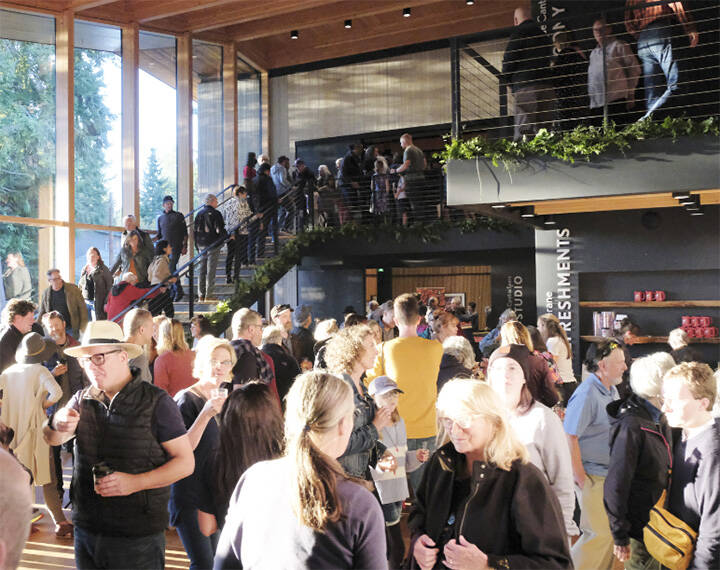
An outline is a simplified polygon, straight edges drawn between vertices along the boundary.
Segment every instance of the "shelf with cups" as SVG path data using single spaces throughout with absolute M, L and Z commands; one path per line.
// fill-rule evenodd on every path
M 631 345 L 635 344 L 665 344 L 668 340 L 668 336 L 639 336 L 631 338 L 633 340 L 626 343 Z M 689 341 L 692 344 L 720 344 L 720 338 L 716 337 L 710 338 L 690 338 Z M 588 335 L 584 335 L 580 337 L 583 341 L 594 342 L 600 342 L 608 339 L 605 337 Z
M 589 308 L 691 308 L 695 307 L 700 308 L 715 308 L 720 307 L 720 300 L 667 300 L 665 301 L 642 301 L 638 302 L 630 301 L 580 301 L 580 307 Z

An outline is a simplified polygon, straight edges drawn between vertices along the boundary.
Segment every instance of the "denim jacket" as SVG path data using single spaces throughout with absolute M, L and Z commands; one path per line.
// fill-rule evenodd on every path
M 352 387 L 355 407 L 354 414 L 354 426 L 345 452 L 338 460 L 349 475 L 365 479 L 369 479 L 368 465 L 376 463 L 378 455 L 385 451 L 385 446 L 378 442 L 379 436 L 378 431 L 372 423 L 375 415 L 376 407 L 365 386 L 361 383 L 362 393 L 359 393 L 351 377 L 343 373 L 342 378 Z

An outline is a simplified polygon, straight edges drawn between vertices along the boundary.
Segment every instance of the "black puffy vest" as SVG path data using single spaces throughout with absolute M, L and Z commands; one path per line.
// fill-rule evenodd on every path
M 111 536 L 124 536 L 128 537 L 145 536 L 166 530 L 168 520 L 169 487 L 145 490 L 123 497 L 102 497 L 94 491 L 92 465 L 103 461 L 116 471 L 133 474 L 148 472 L 168 462 L 168 456 L 151 431 L 155 407 L 165 391 L 139 379 L 137 369 L 133 369 L 133 379 L 114 398 L 108 407 L 98 400 L 87 398 L 80 399 L 80 420 L 76 432 L 73 480 L 73 524 L 90 532 Z

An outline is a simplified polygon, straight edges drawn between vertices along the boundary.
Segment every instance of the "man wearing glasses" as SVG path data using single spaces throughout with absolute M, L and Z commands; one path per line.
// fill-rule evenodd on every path
M 78 339 L 88 323 L 88 313 L 82 293 L 74 283 L 65 283 L 58 269 L 49 269 L 47 275 L 49 286 L 43 293 L 38 310 L 37 317 L 39 321 L 44 314 L 53 311 L 59 312 L 65 320 L 68 333 Z
M 607 476 L 610 457 L 610 422 L 606 409 L 607 405 L 620 398 L 616 387 L 622 380 L 623 373 L 627 368 L 621 344 L 613 340 L 607 340 L 590 346 L 586 355 L 585 365 L 590 374 L 577 388 L 568 402 L 564 424 L 569 443 L 577 496 L 581 511 L 580 526 L 582 533 L 581 538 L 572 546 L 571 553 L 575 568 L 579 570 L 587 569 L 610 570 L 613 564 L 613 549 L 614 543 L 603 501 L 604 482 Z
M 74 437 L 75 462 L 73 472 L 73 522 L 75 526 L 75 555 L 77 568 L 164 568 L 165 534 L 168 518 L 169 485 L 193 473 L 194 467 L 193 453 L 180 412 L 172 399 L 165 391 L 140 379 L 136 368 L 130 368 L 129 360 L 141 354 L 140 346 L 124 342 L 121 327 L 110 321 L 94 321 L 89 324 L 81 345 L 66 349 L 64 353 L 78 359 L 91 383 L 89 387 L 77 392 L 66 405 L 50 417 L 42 430 L 49 445 L 59 445 Z
M 247 308 L 241 308 L 234 314 L 231 323 L 231 329 L 233 333 L 233 339 L 230 343 L 236 352 L 237 360 L 232 371 L 233 376 L 232 389 L 236 389 L 241 385 L 252 380 L 259 380 L 267 384 L 277 396 L 277 390 L 273 360 L 258 348 L 262 341 L 262 316 L 257 312 Z

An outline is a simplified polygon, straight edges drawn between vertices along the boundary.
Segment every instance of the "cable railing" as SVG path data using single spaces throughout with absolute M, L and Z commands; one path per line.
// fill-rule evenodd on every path
M 548 35 L 536 27 L 537 32 L 509 42 L 510 34 L 519 34 L 518 28 L 508 29 L 508 37 L 492 40 L 466 39 L 459 41 L 451 48 L 456 50 L 457 79 L 452 88 L 460 112 L 454 117 L 454 134 L 471 133 L 493 138 L 532 136 L 542 127 L 555 132 L 571 130 L 581 124 L 600 126 L 610 121 L 622 126 L 650 116 L 655 119 L 683 115 L 689 118 L 703 118 L 720 113 L 720 5 L 716 3 L 685 3 L 684 23 L 676 17 L 669 0 L 644 4 L 644 7 L 667 6 L 666 13 L 633 35 L 626 31 L 624 7 L 565 19 L 559 27 L 552 19 L 547 22 Z M 672 66 L 652 57 L 664 46 L 671 46 Z M 692 48 L 691 40 L 697 31 L 698 44 Z M 608 24 L 604 28 L 598 21 L 602 18 Z

